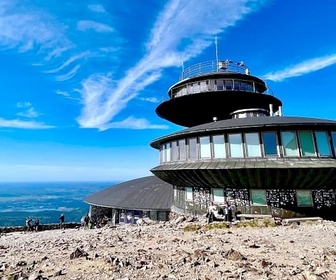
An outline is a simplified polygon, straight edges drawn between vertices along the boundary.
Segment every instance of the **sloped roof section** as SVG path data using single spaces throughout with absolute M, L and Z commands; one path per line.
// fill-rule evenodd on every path
M 148 176 L 124 182 L 107 188 L 93 194 L 85 198 L 85 202 L 91 205 L 103 207 L 123 209 L 144 210 L 171 211 L 170 210 L 173 200 L 173 186 L 154 176 Z

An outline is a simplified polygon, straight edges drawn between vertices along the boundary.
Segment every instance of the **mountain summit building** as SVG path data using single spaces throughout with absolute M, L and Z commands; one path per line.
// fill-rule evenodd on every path
M 336 121 L 301 117 L 285 117 L 282 113 L 282 102 L 271 93 L 263 80 L 250 74 L 249 69 L 241 62 L 226 60 L 200 63 L 184 69 L 178 82 L 170 87 L 168 91 L 169 100 L 163 102 L 155 109 L 158 116 L 175 124 L 186 127 L 186 129 L 156 139 L 149 144 L 160 152 L 160 163 L 150 171 L 166 184 L 161 186 L 172 188 L 171 211 L 193 215 L 205 215 L 211 202 L 218 204 L 229 203 L 242 213 L 263 214 L 284 217 L 298 214 L 306 216 L 318 215 L 324 218 L 336 219 Z M 99 202 L 86 201 L 92 205 Z M 118 214 L 123 206 L 119 205 Z

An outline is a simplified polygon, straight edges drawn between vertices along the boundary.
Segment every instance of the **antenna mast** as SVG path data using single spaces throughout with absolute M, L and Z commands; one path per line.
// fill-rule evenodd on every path
M 217 34 L 215 37 L 215 46 L 216 58 L 216 62 L 217 72 L 218 70 L 218 53 L 217 38 Z

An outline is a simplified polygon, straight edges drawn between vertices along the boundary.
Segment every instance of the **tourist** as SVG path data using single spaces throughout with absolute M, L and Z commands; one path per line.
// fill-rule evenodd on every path
M 38 231 L 40 222 L 38 218 L 35 219 L 35 225 L 34 223 L 35 229 L 35 231 Z
M 32 219 L 29 217 L 27 217 L 26 220 L 26 225 L 28 233 L 30 231 L 32 231 L 32 226 L 31 222 L 32 224 Z
M 65 217 L 63 213 L 62 213 L 59 218 L 60 225 L 60 229 L 64 229 L 65 228 L 64 224 L 65 220 Z
M 90 219 L 87 213 L 84 217 L 84 227 L 87 228 L 88 228 L 89 223 Z
M 214 212 L 217 211 L 217 207 L 214 203 L 213 200 L 210 204 L 210 205 L 208 209 L 208 223 L 211 223 L 214 219 Z

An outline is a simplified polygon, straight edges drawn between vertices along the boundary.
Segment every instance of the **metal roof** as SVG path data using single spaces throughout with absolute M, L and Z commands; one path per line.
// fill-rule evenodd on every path
M 231 119 L 227 119 L 214 122 L 210 122 L 179 131 L 157 139 L 153 140 L 150 144 L 152 147 L 158 149 L 161 143 L 163 143 L 177 139 L 180 139 L 184 137 L 191 137 L 197 135 L 208 135 L 217 133 L 228 132 L 233 130 L 238 131 L 245 131 L 257 129 L 257 131 L 262 131 L 274 129 L 279 131 L 279 127 L 284 128 L 284 127 L 294 129 L 336 129 L 336 121 L 323 119 L 300 117 L 276 117 L 252 117 Z
M 95 193 L 85 198 L 85 202 L 91 205 L 103 207 L 122 209 L 143 210 L 170 211 L 173 200 L 173 186 L 154 176 L 149 176 L 124 182 L 110 187 Z
M 335 189 L 336 181 L 336 160 L 332 158 L 284 158 L 266 159 L 231 159 L 216 161 L 185 163 L 164 164 L 156 167 L 151 170 L 156 176 L 176 186 L 184 186 L 221 187 L 251 189 Z

